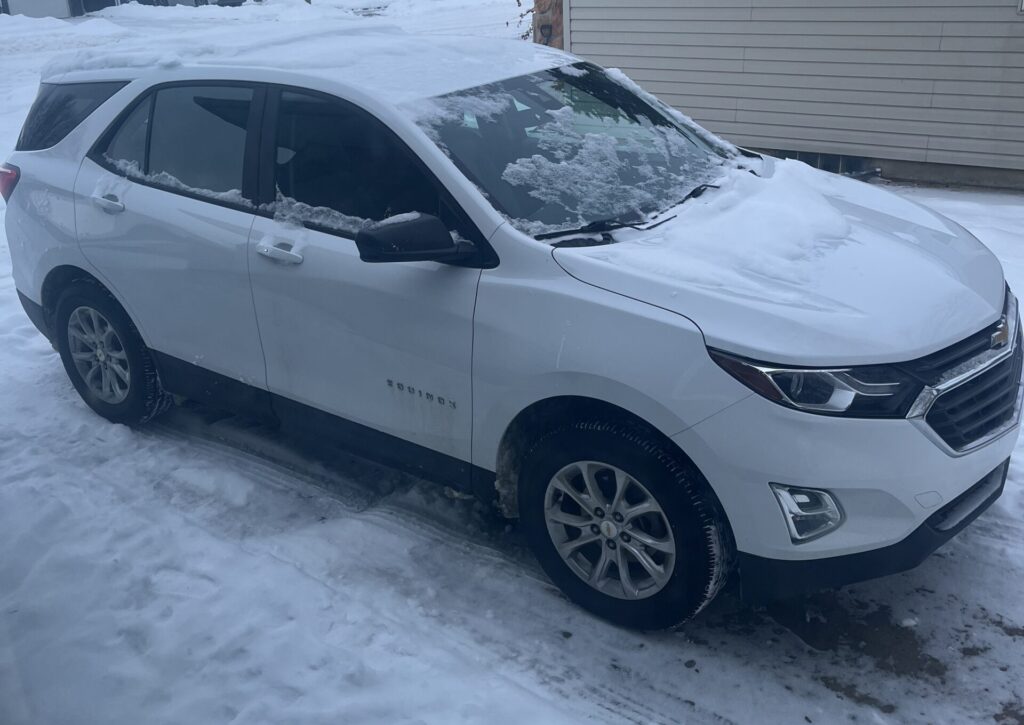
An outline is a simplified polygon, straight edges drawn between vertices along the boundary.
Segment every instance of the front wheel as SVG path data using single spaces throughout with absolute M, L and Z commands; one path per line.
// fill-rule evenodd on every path
M 729 575 L 731 552 L 728 525 L 705 479 L 689 461 L 642 427 L 611 422 L 591 421 L 572 424 L 548 433 L 530 450 L 520 478 L 520 514 L 529 542 L 546 573 L 574 602 L 611 622 L 632 628 L 653 630 L 674 627 L 693 617 L 717 594 Z
M 57 304 L 55 326 L 59 352 L 66 371 L 73 385 L 89 407 L 112 422 L 132 425 L 145 422 L 169 407 L 170 399 L 162 390 L 152 357 L 131 320 L 115 299 L 97 283 L 85 280 L 72 284 L 61 296 Z

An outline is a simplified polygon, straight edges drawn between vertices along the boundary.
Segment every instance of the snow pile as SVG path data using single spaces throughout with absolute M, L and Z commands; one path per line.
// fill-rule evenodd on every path
M 73 23 L 52 17 L 32 18 L 22 15 L 0 14 L 0 33 L 7 43 L 16 37 L 18 52 L 42 52 L 50 55 L 56 49 L 70 49 L 86 46 L 95 46 L 107 43 L 116 43 L 120 37 L 131 36 L 132 32 L 106 19 L 93 17 L 89 17 Z
M 263 67 L 308 74 L 362 89 L 395 103 L 440 95 L 493 81 L 497 77 L 522 75 L 577 60 L 559 51 L 524 41 L 458 36 L 409 34 L 394 26 L 386 17 L 363 18 L 300 2 L 300 6 L 284 5 L 286 12 L 273 12 L 281 6 L 274 5 L 253 11 L 269 20 L 246 27 L 246 32 L 224 33 L 233 23 L 211 24 L 186 35 L 124 38 L 108 48 L 91 49 L 57 57 L 44 66 L 44 78 L 81 70 L 128 69 L 136 75 L 145 69 L 190 64 Z M 191 8 L 185 17 L 202 16 L 206 21 L 213 19 L 198 11 L 208 8 Z M 109 17 L 116 18 L 122 8 L 112 8 Z
M 45 34 L 53 32 L 72 32 L 73 30 L 69 24 L 56 18 L 32 18 L 22 15 L 16 15 L 0 14 L 0 32 L 6 36 L 10 34 Z

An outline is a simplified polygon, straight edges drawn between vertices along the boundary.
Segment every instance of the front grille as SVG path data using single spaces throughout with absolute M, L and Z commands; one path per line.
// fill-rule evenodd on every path
M 1014 354 L 937 398 L 926 416 L 926 421 L 941 438 L 953 449 L 959 451 L 966 448 L 976 441 L 1010 423 L 1015 418 L 1024 354 L 1020 335 L 1018 331 Z
M 926 384 L 933 385 L 937 383 L 951 371 L 956 369 L 990 349 L 992 336 L 1003 320 L 1000 320 L 980 331 L 963 340 L 937 352 L 909 363 L 905 363 L 902 367 Z

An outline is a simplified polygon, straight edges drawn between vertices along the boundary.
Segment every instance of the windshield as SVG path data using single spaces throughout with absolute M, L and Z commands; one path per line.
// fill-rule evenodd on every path
M 517 229 L 535 235 L 571 230 L 606 221 L 637 222 L 678 203 L 694 189 L 715 179 L 724 156 L 692 131 L 680 125 L 595 66 L 582 63 L 515 78 L 435 98 L 414 109 L 418 123 Z

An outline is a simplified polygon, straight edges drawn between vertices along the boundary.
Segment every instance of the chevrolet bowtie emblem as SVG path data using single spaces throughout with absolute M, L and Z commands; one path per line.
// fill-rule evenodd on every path
M 1009 328 L 1004 318 L 990 338 L 991 348 L 996 349 L 1004 347 L 1008 345 L 1010 341 L 1009 336 Z

